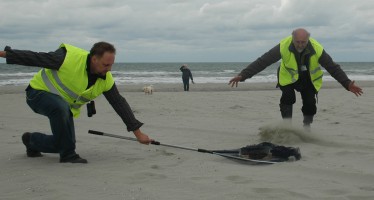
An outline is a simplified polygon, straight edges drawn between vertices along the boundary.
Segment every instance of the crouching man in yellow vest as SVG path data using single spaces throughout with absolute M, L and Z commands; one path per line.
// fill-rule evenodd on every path
M 7 64 L 13 64 L 42 67 L 42 69 L 34 76 L 26 90 L 27 103 L 34 112 L 48 117 L 51 125 L 52 135 L 36 132 L 27 132 L 23 134 L 22 140 L 26 147 L 27 156 L 32 157 L 42 157 L 41 152 L 48 153 L 59 153 L 61 163 L 87 163 L 87 160 L 80 157 L 75 151 L 76 147 L 75 132 L 73 117 L 78 117 L 82 106 L 99 96 L 103 94 L 126 125 L 128 131 L 132 131 L 140 143 L 144 144 L 148 144 L 153 141 L 145 134 L 140 131 L 140 126 L 144 125 L 135 118 L 131 109 L 127 102 L 119 93 L 111 73 L 111 69 L 115 59 L 115 55 L 116 51 L 113 45 L 106 42 L 99 42 L 95 44 L 89 52 L 68 44 L 62 44 L 55 52 L 43 53 L 21 50 L 14 50 L 7 46 L 4 51 L 0 51 L 0 57 L 6 58 Z
M 354 84 L 347 76 L 340 66 L 334 62 L 324 49 L 321 44 L 314 39 L 310 37 L 310 33 L 302 28 L 293 31 L 291 35 L 281 40 L 279 44 L 274 47 L 249 65 L 236 76 L 229 81 L 229 85 L 237 87 L 239 81 L 243 81 L 253 76 L 263 70 L 267 67 L 281 59 L 280 66 L 278 70 L 278 85 L 282 91 L 282 95 L 280 101 L 280 109 L 282 118 L 287 119 L 292 118 L 292 110 L 293 105 L 296 101 L 295 90 L 301 93 L 303 105 L 301 109 L 304 117 L 303 122 L 306 129 L 310 130 L 310 125 L 313 121 L 313 116 L 317 113 L 316 102 L 316 96 L 322 85 L 322 80 L 323 72 L 320 65 L 326 69 L 344 88 L 358 96 L 362 94 L 362 89 Z

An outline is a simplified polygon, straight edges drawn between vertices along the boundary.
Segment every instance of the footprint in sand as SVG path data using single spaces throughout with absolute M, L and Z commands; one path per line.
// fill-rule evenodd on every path
M 374 191 L 374 187 L 365 186 L 363 187 L 359 187 L 360 190 L 367 191 L 371 192 Z
M 143 172 L 145 173 L 140 173 L 136 174 L 133 178 L 133 182 L 136 183 L 148 182 L 150 180 L 162 180 L 167 178 L 167 176 L 163 174 L 159 174 L 150 172 Z
M 330 190 L 325 190 L 324 193 L 329 195 L 338 196 L 348 194 L 348 191 L 347 190 L 339 189 L 328 189 Z
M 232 109 L 243 109 L 244 107 L 239 105 L 235 105 L 228 108 Z
M 151 168 L 154 169 L 160 169 L 160 166 L 156 165 L 152 165 Z
M 366 152 L 358 151 L 351 151 L 343 150 L 345 151 L 340 151 L 335 153 L 336 155 L 341 156 L 361 156 L 371 154 L 371 151 L 370 153 Z
M 305 195 L 305 194 L 288 190 L 279 188 L 252 188 L 251 190 L 258 194 L 276 194 L 280 197 L 288 197 L 292 196 L 295 199 L 314 199 L 309 196 Z M 284 199 L 288 199 L 290 198 L 286 198 Z
M 126 163 L 133 163 L 139 161 L 144 160 L 144 158 L 124 158 L 125 161 L 126 159 Z
M 168 152 L 167 151 L 163 149 L 164 150 L 161 150 L 159 151 L 161 155 L 170 156 L 176 155 L 174 153 Z
M 229 176 L 225 177 L 225 179 L 234 183 L 239 184 L 245 184 L 253 182 L 252 180 L 249 180 L 240 176 L 235 176 L 236 175 L 232 176 Z

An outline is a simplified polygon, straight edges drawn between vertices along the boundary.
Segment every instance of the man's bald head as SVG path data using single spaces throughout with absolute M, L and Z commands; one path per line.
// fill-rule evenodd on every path
M 308 37 L 309 39 L 310 35 L 310 34 L 306 29 L 302 28 L 298 28 L 298 29 L 293 30 L 292 35 L 293 37 L 297 36 L 298 37 Z
M 310 34 L 307 30 L 302 28 L 297 28 L 299 29 L 295 29 L 292 33 L 293 40 L 292 41 L 297 51 L 300 53 L 305 49 L 307 45 L 309 40 Z

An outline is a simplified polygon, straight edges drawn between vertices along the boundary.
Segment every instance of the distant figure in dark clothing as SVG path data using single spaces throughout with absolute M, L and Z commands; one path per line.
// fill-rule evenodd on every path
M 187 66 L 188 65 L 182 65 L 180 69 L 182 72 L 182 78 L 184 86 L 184 91 L 189 91 L 189 79 L 191 78 L 192 83 L 194 84 L 193 78 L 192 74 L 190 70 Z

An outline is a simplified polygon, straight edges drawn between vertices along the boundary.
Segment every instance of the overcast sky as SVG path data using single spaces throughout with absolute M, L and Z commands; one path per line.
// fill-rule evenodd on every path
M 288 36 L 295 28 L 304 27 L 320 42 L 335 61 L 374 61 L 374 1 L 369 0 L 220 0 L 0 0 L 0 44 L 4 46 L 8 45 L 15 49 L 23 49 L 46 52 L 55 50 L 62 42 L 71 44 L 89 50 L 94 42 L 107 41 L 115 45 L 117 52 L 116 62 L 251 62 L 277 44 L 284 37 Z

